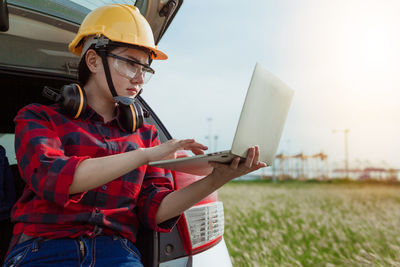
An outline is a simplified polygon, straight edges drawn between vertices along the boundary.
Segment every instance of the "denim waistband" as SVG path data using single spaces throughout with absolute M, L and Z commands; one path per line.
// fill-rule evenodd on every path
M 20 244 L 32 239 L 37 238 L 37 237 L 27 235 L 23 233 L 22 233 L 16 244 Z M 93 232 L 91 235 L 87 235 L 87 236 L 92 237 L 100 236 L 101 235 L 105 235 L 102 228 L 96 225 L 95 226 Z M 72 239 L 76 239 L 78 238 L 74 238 Z
M 17 244 L 20 244 L 25 242 L 34 238 L 36 238 L 36 237 L 25 235 L 23 232 L 18 240 Z

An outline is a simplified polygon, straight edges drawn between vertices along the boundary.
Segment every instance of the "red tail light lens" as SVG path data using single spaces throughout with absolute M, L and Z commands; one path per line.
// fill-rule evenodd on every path
M 185 212 L 185 217 L 188 228 L 190 238 L 191 242 L 192 248 L 195 249 L 218 238 L 223 235 L 224 231 L 224 215 L 223 206 L 222 202 L 216 202 L 210 204 L 195 206 Z
M 190 249 L 192 253 L 195 252 L 200 251 L 209 247 L 215 243 L 220 240 L 224 233 L 224 215 L 223 206 L 222 202 L 214 202 L 212 203 L 195 206 L 185 211 L 183 217 L 186 223 L 187 235 L 190 241 Z

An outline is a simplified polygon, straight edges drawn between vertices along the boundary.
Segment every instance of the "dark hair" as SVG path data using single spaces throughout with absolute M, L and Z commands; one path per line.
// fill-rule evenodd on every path
M 85 86 L 88 81 L 91 74 L 91 72 L 88 67 L 85 60 L 86 52 L 85 53 L 81 58 L 78 67 L 78 80 L 81 87 Z
M 92 44 L 85 52 L 81 57 L 78 67 L 78 80 L 81 87 L 84 87 L 87 83 L 90 77 L 91 73 L 86 63 L 86 53 L 91 49 L 95 49 L 95 44 Z M 97 54 L 97 51 L 96 52 Z

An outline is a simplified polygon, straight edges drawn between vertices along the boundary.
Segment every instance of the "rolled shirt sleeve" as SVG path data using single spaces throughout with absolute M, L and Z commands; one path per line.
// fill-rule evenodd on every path
M 69 196 L 69 188 L 72 183 L 75 171 L 80 162 L 90 157 L 87 156 L 73 156 L 69 157 L 65 155 L 62 144 L 51 116 L 52 109 L 45 112 L 36 105 L 32 104 L 20 110 L 15 119 L 16 126 L 15 135 L 15 144 L 16 156 L 22 177 L 33 192 L 44 199 L 58 204 L 62 206 L 68 205 L 71 201 L 76 202 L 82 197 L 84 193 Z
M 165 169 L 149 166 L 147 167 L 138 201 L 138 215 L 140 220 L 144 226 L 158 232 L 170 232 L 181 216 L 177 216 L 161 223 L 157 225 L 156 220 L 156 215 L 159 207 L 163 199 L 169 194 L 174 191 L 173 177 L 171 171 Z M 160 143 L 156 129 L 154 128 L 152 132 L 151 141 L 151 146 L 158 146 Z

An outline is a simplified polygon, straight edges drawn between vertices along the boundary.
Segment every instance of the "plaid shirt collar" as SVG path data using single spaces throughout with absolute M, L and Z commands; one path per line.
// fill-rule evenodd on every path
M 104 118 L 94 110 L 91 106 L 87 105 L 85 113 L 84 112 L 81 116 L 81 119 L 84 121 L 96 121 L 104 123 Z M 115 109 L 115 114 L 111 121 L 110 121 L 105 124 L 108 124 L 112 126 L 116 125 L 117 126 L 123 131 L 126 132 L 126 131 L 122 126 L 119 118 L 120 112 L 120 110 L 117 106 Z

